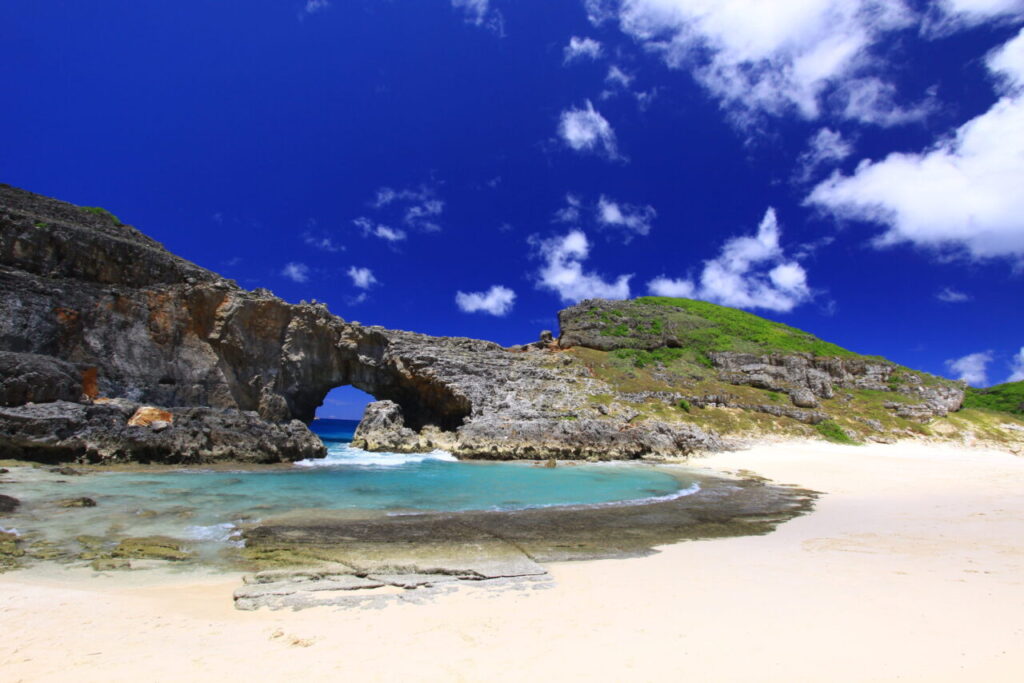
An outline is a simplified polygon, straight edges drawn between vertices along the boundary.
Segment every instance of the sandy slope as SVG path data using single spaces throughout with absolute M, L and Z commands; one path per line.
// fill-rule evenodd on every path
M 1024 680 L 1024 459 L 1005 454 L 918 445 L 841 447 L 812 444 L 763 446 L 749 451 L 714 456 L 699 464 L 720 469 L 748 468 L 773 479 L 826 492 L 814 513 L 787 523 L 770 536 L 683 543 L 648 558 L 553 565 L 556 586 L 545 590 L 482 592 L 469 589 L 422 604 L 396 604 L 385 609 L 316 609 L 297 613 L 235 612 L 229 599 L 238 577 L 148 578 L 141 572 L 130 587 L 111 579 L 17 573 L 0 576 L 0 676 L 3 680 L 150 681 L 190 679 L 304 680 L 668 680 L 995 681 Z

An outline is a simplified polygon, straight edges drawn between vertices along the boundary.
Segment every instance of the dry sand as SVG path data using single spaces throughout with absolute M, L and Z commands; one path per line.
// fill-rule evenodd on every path
M 1002 681 L 1024 681 L 1024 459 L 1003 453 L 920 445 L 845 447 L 811 443 L 762 446 L 748 451 L 716 455 L 695 464 L 725 470 L 749 469 L 774 480 L 825 492 L 813 513 L 789 522 L 768 536 L 681 543 L 646 558 L 555 564 L 553 588 L 495 592 L 469 588 L 419 604 L 393 604 L 383 609 L 320 608 L 301 612 L 237 612 L 230 601 L 239 577 L 153 576 L 141 571 L 127 587 L 123 577 L 17 572 L 0 576 L 0 679 L 5 681 L 336 680 L 567 680 Z

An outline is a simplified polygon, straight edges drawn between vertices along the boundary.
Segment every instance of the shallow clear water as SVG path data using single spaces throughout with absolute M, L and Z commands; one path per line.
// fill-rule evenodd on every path
M 393 513 L 438 510 L 520 509 L 541 506 L 614 504 L 631 500 L 677 496 L 687 492 L 686 483 L 673 476 L 646 466 L 595 464 L 546 468 L 527 463 L 458 461 L 443 451 L 421 454 L 371 453 L 350 447 L 355 421 L 319 420 L 312 424 L 330 450 L 327 459 L 304 461 L 286 469 L 215 471 L 196 469 L 167 472 L 99 473 L 67 478 L 43 471 L 23 472 L 17 485 L 4 488 L 24 502 L 21 513 L 0 520 L 0 527 L 29 528 L 49 536 L 48 528 L 62 536 L 76 533 L 141 535 L 157 533 L 210 540 L 228 540 L 239 521 L 253 521 L 295 509 L 310 508 L 378 510 Z M 94 498 L 97 507 L 64 509 L 54 505 L 55 500 L 80 496 Z

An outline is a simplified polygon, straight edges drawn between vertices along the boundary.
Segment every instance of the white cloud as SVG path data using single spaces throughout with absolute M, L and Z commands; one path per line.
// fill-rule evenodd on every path
M 322 11 L 330 6 L 329 0 L 307 0 L 304 6 L 304 12 L 308 14 L 313 14 Z
M 916 15 L 900 0 L 654 0 L 623 0 L 619 15 L 622 28 L 652 51 L 660 53 L 670 67 L 688 69 L 699 83 L 727 106 L 735 121 L 748 124 L 757 113 L 778 115 L 793 111 L 810 120 L 820 115 L 821 97 L 830 87 L 871 67 L 868 49 L 886 33 L 913 24 Z M 861 110 L 855 106 L 848 115 L 857 115 Z
M 352 266 L 346 271 L 352 281 L 354 286 L 361 289 L 368 289 L 378 282 L 369 268 Z
M 362 229 L 364 236 L 373 236 L 391 242 L 400 241 L 406 239 L 407 235 L 404 230 L 398 229 L 382 224 L 378 224 L 366 217 L 360 217 L 353 220 L 353 224 Z
M 947 360 L 946 364 L 950 371 L 955 373 L 957 379 L 964 381 L 969 385 L 978 387 L 987 385 L 987 366 L 992 360 L 991 350 L 969 354 L 957 359 Z
M 605 79 L 606 83 L 611 86 L 626 89 L 632 84 L 634 77 L 624 71 L 616 65 L 611 65 Z
M 373 208 L 394 214 L 392 217 L 402 221 L 408 227 L 426 232 L 434 232 L 442 230 L 438 220 L 443 213 L 445 202 L 437 197 L 435 189 L 429 185 L 422 185 L 416 188 L 398 190 L 388 187 L 379 188 L 371 205 Z M 361 217 L 355 220 L 356 224 L 364 230 L 364 234 L 371 234 L 393 242 L 406 237 L 404 231 L 393 229 L 385 225 L 378 225 L 374 227 L 369 219 Z M 372 224 L 368 229 L 367 224 Z
M 1011 382 L 1024 381 L 1024 347 L 1021 347 L 1020 351 L 1015 355 L 1011 361 L 1011 374 L 1006 381 Z
M 586 59 L 590 59 L 597 60 L 601 55 L 603 50 L 602 44 L 598 41 L 588 37 L 584 37 L 572 36 L 568 44 L 563 50 L 563 63 L 568 64 L 575 61 Z
M 840 217 L 878 223 L 888 228 L 876 242 L 881 245 L 909 242 L 922 247 L 962 251 L 976 258 L 1007 256 L 1024 257 L 1024 116 L 1024 30 L 989 58 L 988 64 L 1006 94 L 990 109 L 959 127 L 952 137 L 919 154 L 894 153 L 879 162 L 862 161 L 852 176 L 834 175 L 816 187 L 806 200 Z
M 569 193 L 565 195 L 566 205 L 555 212 L 553 220 L 556 222 L 569 223 L 576 223 L 580 220 L 581 214 L 582 201 L 579 196 Z
M 608 21 L 615 19 L 617 12 L 617 0 L 584 0 L 584 7 L 586 11 L 588 20 L 593 26 L 598 26 Z
M 812 298 L 804 268 L 786 256 L 779 243 L 780 231 L 774 209 L 769 208 L 762 219 L 756 235 L 732 238 L 725 243 L 718 257 L 705 262 L 699 282 L 688 279 L 673 279 L 661 276 L 649 282 L 648 287 L 652 295 L 697 298 L 728 306 L 753 309 L 758 308 L 782 312 L 787 312 Z
M 851 155 L 854 149 L 851 144 L 845 140 L 840 133 L 826 127 L 818 130 L 816 134 L 809 139 L 808 148 L 800 157 L 799 162 L 801 167 L 800 180 L 807 181 L 820 167 L 841 161 Z
M 933 101 L 928 99 L 910 106 L 901 106 L 896 103 L 897 89 L 893 84 L 873 76 L 848 80 L 841 84 L 832 96 L 839 114 L 843 118 L 882 127 L 891 127 L 921 121 L 933 112 L 935 108 Z
M 627 204 L 621 204 L 601 194 L 597 205 L 596 214 L 599 225 L 623 229 L 625 239 L 627 243 L 633 236 L 638 235 L 646 236 L 651 230 L 651 221 L 658 215 L 652 206 L 643 206 Z
M 965 293 L 954 289 L 950 287 L 947 287 L 936 294 L 936 298 L 941 301 L 947 303 L 962 303 L 970 301 L 972 297 Z
M 497 316 L 504 316 L 512 309 L 516 296 L 515 291 L 500 285 L 495 285 L 485 292 L 477 292 L 465 293 L 459 290 L 456 295 L 456 302 L 460 310 L 467 313 L 482 312 Z
M 347 248 L 343 245 L 337 244 L 331 237 L 324 235 L 315 235 L 309 231 L 303 234 L 303 240 L 306 245 L 326 252 L 335 253 L 343 251 Z
M 290 262 L 281 270 L 281 275 L 295 282 L 300 283 L 308 282 L 310 270 L 306 264 L 298 262 Z
M 452 7 L 463 12 L 467 23 L 477 26 L 491 29 L 500 35 L 503 34 L 503 17 L 499 11 L 491 8 L 489 0 L 451 0 Z
M 556 237 L 546 240 L 535 240 L 534 244 L 544 262 L 539 272 L 538 288 L 551 290 L 557 293 L 563 302 L 576 302 L 590 298 L 627 299 L 630 294 L 629 281 L 632 275 L 621 275 L 613 282 L 607 282 L 599 274 L 584 272 L 582 262 L 589 256 L 589 244 L 586 236 L 581 230 L 573 230 L 561 237 Z
M 924 33 L 933 36 L 941 36 L 963 28 L 968 28 L 991 20 L 1008 19 L 1024 16 L 1024 0 L 940 0 L 932 6 L 924 26 Z
M 572 149 L 582 152 L 587 151 L 602 152 L 611 159 L 618 158 L 617 146 L 615 134 L 609 122 L 598 112 L 594 108 L 592 104 L 588 99 L 585 109 L 572 109 L 562 112 L 559 127 L 559 133 L 562 138 Z

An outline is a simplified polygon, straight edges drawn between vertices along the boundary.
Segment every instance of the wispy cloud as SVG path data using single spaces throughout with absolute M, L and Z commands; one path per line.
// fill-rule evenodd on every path
M 800 170 L 796 178 L 804 183 L 823 167 L 829 165 L 833 166 L 851 155 L 854 147 L 838 132 L 827 127 L 818 130 L 808 141 L 808 148 L 799 158 Z
M 959 358 L 945 361 L 947 368 L 954 374 L 956 379 L 964 381 L 971 386 L 982 387 L 988 385 L 987 372 L 987 367 L 993 358 L 991 350 L 966 355 Z
M 315 14 L 328 8 L 331 4 L 329 0 L 306 0 L 302 11 L 306 14 Z
M 613 281 L 607 281 L 598 274 L 584 271 L 583 262 L 588 258 L 590 246 L 585 233 L 580 230 L 573 230 L 565 235 L 544 240 L 533 238 L 532 243 L 544 263 L 538 272 L 537 287 L 557 293 L 563 302 L 576 302 L 590 298 L 626 299 L 630 294 L 629 281 L 633 275 L 620 275 Z
M 491 7 L 489 0 L 451 0 L 452 7 L 463 12 L 466 22 L 472 25 L 490 29 L 500 36 L 504 35 L 504 19 L 500 11 Z
M 299 262 L 288 262 L 281 271 L 281 275 L 297 283 L 303 283 L 309 281 L 310 269 L 306 264 Z
M 603 49 L 602 44 L 598 41 L 588 37 L 584 37 L 572 36 L 568 44 L 563 50 L 563 63 L 566 64 L 585 59 L 598 59 L 602 54 Z
M 629 242 L 635 235 L 646 236 L 651 231 L 651 223 L 658 214 L 653 207 L 649 205 L 643 206 L 623 203 L 622 204 L 601 194 L 596 209 L 596 218 L 599 225 L 603 227 L 618 228 L 622 233 L 625 242 Z
M 578 223 L 581 217 L 582 199 L 578 196 L 568 192 L 565 196 L 565 205 L 554 213 L 553 220 L 556 222 L 572 224 Z
M 468 313 L 481 312 L 496 316 L 503 316 L 510 312 L 514 304 L 516 296 L 515 291 L 500 285 L 495 285 L 485 292 L 474 292 L 466 293 L 458 291 L 455 298 L 457 305 L 461 311 Z
M 585 108 L 579 109 L 573 108 L 562 112 L 559 127 L 559 134 L 563 141 L 572 149 L 579 152 L 594 152 L 612 159 L 620 158 L 618 153 L 615 133 L 610 124 L 599 112 L 595 110 L 591 102 L 587 99 Z
M 768 208 L 754 236 L 735 237 L 725 243 L 718 257 L 705 262 L 699 281 L 687 278 L 673 279 L 663 275 L 650 281 L 648 287 L 651 293 L 662 296 L 696 298 L 739 308 L 768 310 L 786 312 L 810 300 L 812 295 L 807 283 L 807 273 L 800 264 L 786 256 L 780 245 L 780 230 L 774 208 Z
M 336 243 L 330 236 L 313 234 L 315 233 L 309 231 L 302 233 L 303 241 L 306 245 L 325 252 L 334 253 L 340 252 L 345 250 L 346 246 Z
M 936 294 L 936 298 L 941 301 L 947 303 L 961 303 L 970 301 L 973 298 L 967 294 L 954 289 L 950 287 L 947 287 Z
M 404 230 L 389 226 L 392 221 L 401 223 L 410 229 L 422 232 L 436 232 L 442 229 L 440 219 L 444 211 L 445 202 L 438 197 L 435 187 L 429 184 L 424 184 L 417 187 L 400 189 L 385 186 L 378 189 L 370 206 L 384 216 L 384 220 L 376 220 L 366 217 L 360 217 L 354 220 L 355 224 L 363 230 L 364 235 L 372 235 L 392 242 L 402 240 L 407 236 Z
M 404 230 L 393 228 L 389 226 L 375 222 L 366 217 L 360 217 L 353 220 L 353 223 L 362 230 L 364 236 L 371 236 L 379 238 L 389 242 L 396 242 L 406 239 L 407 235 Z

